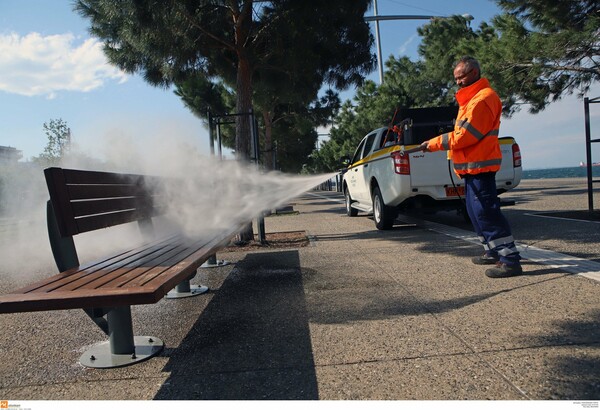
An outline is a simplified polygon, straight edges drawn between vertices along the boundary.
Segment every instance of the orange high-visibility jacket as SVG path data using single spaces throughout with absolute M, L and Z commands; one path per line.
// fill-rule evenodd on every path
M 499 129 L 502 105 L 497 93 L 491 88 L 488 79 L 482 78 L 472 84 L 459 90 L 456 94 L 456 98 L 459 104 L 459 110 L 453 132 L 440 135 L 427 142 L 429 151 L 449 150 L 453 161 L 455 171 L 458 175 L 475 174 L 486 172 L 496 172 L 500 169 L 502 156 L 498 140 Z

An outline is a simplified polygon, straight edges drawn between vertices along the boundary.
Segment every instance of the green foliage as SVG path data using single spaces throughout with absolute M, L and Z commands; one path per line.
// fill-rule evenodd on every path
M 181 98 L 185 105 L 193 114 L 202 119 L 208 126 L 208 112 L 212 115 L 221 115 L 235 112 L 235 97 L 234 92 L 218 80 L 214 80 L 202 75 L 195 75 L 185 80 L 177 81 L 174 93 Z M 220 135 L 223 147 L 235 149 L 235 128 L 230 124 L 223 124 L 220 129 Z M 215 137 L 216 130 L 213 129 L 213 137 Z
M 330 139 L 312 154 L 307 170 L 330 171 L 340 167 L 339 157 L 351 155 L 362 137 L 372 130 L 391 121 L 395 107 L 414 108 L 454 104 L 455 86 L 452 69 L 459 58 L 470 54 L 480 61 L 483 75 L 488 78 L 502 99 L 505 116 L 510 116 L 526 103 L 530 112 L 538 112 L 564 95 L 577 91 L 583 95 L 592 83 L 600 79 L 600 3 L 594 0 L 498 0 L 498 4 L 507 12 L 473 29 L 466 17 L 456 16 L 446 19 L 435 19 L 417 30 L 422 39 L 419 49 L 420 60 L 414 62 L 405 57 L 392 57 L 387 61 L 383 84 L 368 83 L 358 89 L 353 104 L 346 102 L 335 119 Z
M 397 117 L 397 110 L 401 108 L 409 108 L 428 107 L 451 104 L 453 100 L 453 95 L 450 91 L 449 79 L 432 79 L 424 62 L 413 62 L 407 57 L 396 58 L 391 56 L 386 63 L 387 70 L 384 75 L 384 82 L 379 87 L 373 81 L 366 81 L 364 85 L 357 89 L 353 102 L 347 100 L 343 105 L 334 121 L 334 125 L 330 132 L 330 139 L 322 144 L 320 148 L 313 153 L 305 169 L 306 172 L 332 172 L 342 167 L 340 159 L 344 156 L 351 156 L 362 138 L 369 132 L 380 127 L 391 127 L 403 119 Z
M 68 152 L 70 148 L 71 142 L 70 130 L 66 122 L 60 118 L 58 119 L 53 119 L 43 124 L 44 131 L 48 138 L 48 142 L 43 152 L 38 157 L 34 157 L 33 161 L 45 167 L 58 165 Z
M 267 165 L 271 163 L 267 157 L 273 152 L 275 152 L 272 168 L 279 169 L 285 172 L 300 172 L 316 145 L 318 137 L 316 130 L 317 127 L 326 125 L 340 108 L 340 102 L 338 94 L 328 89 L 325 94 L 306 105 L 300 102 L 293 104 L 279 104 L 273 108 L 272 144 L 270 146 L 266 137 L 263 148 L 264 158 Z M 268 128 L 265 123 L 264 131 L 268 133 Z
M 276 168 L 286 172 L 299 172 L 315 145 L 317 135 L 315 129 L 321 125 L 325 125 L 339 108 L 340 104 L 339 95 L 331 90 L 326 91 L 323 96 L 312 101 L 294 100 L 291 96 L 288 102 L 276 92 L 270 93 L 261 87 L 262 83 L 258 83 L 254 90 L 261 145 L 261 161 L 269 169 Z M 208 122 L 208 110 L 214 116 L 235 112 L 235 103 L 233 93 L 225 85 L 211 81 L 204 77 L 196 77 L 178 83 L 175 93 L 182 99 L 187 107 L 197 116 Z M 220 128 L 223 147 L 235 148 L 235 129 L 227 124 L 222 124 Z M 272 133 L 272 144 L 267 144 L 266 132 Z M 275 152 L 275 164 L 271 161 Z M 226 122 L 227 118 L 221 118 Z
M 276 123 L 273 128 L 274 139 L 276 150 L 276 156 L 278 167 L 281 171 L 291 173 L 299 173 L 315 146 L 318 136 L 314 124 L 309 118 L 293 117 L 287 117 Z M 265 155 L 270 154 L 265 151 Z
M 463 55 L 472 55 L 481 61 L 483 75 L 489 79 L 503 101 L 505 115 L 509 116 L 527 103 L 531 112 L 541 111 L 550 103 L 572 92 L 586 93 L 591 83 L 600 79 L 600 4 L 595 0 L 496 0 L 505 12 L 474 29 L 463 16 L 432 20 L 417 31 L 422 38 L 418 61 L 392 56 L 387 62 L 383 84 L 362 83 L 363 76 L 374 68 L 373 39 L 363 18 L 371 0 L 335 0 L 319 3 L 317 14 L 313 2 L 294 0 L 255 2 L 248 0 L 196 0 L 157 2 L 130 0 L 78 0 L 76 8 L 91 20 L 91 32 L 104 40 L 106 53 L 112 63 L 129 72 L 141 72 L 149 83 L 162 86 L 176 84 L 178 94 L 196 115 L 203 119 L 208 108 L 215 112 L 247 112 L 253 105 L 264 130 L 262 143 L 263 157 L 268 157 L 276 144 L 281 168 L 297 170 L 307 146 L 316 141 L 311 127 L 326 123 L 335 112 L 330 140 L 312 153 L 303 171 L 325 172 L 340 168 L 339 157 L 352 154 L 360 139 L 372 129 L 391 124 L 397 108 L 426 107 L 453 104 L 456 88 L 452 75 L 453 64 Z M 238 152 L 248 152 L 249 131 L 237 128 L 224 130 L 224 141 Z M 336 91 L 351 85 L 359 85 L 355 98 L 340 106 Z M 328 96 L 317 97 L 324 83 L 334 88 Z
M 509 12 L 494 17 L 490 23 L 482 23 L 477 30 L 473 30 L 462 17 L 434 21 L 418 30 L 423 39 L 419 49 L 426 67 L 423 73 L 426 77 L 439 84 L 446 82 L 449 91 L 453 91 L 452 67 L 457 59 L 464 55 L 471 55 L 479 59 L 482 66 L 482 74 L 489 79 L 503 101 L 504 115 L 510 116 L 524 104 L 528 104 L 530 113 L 540 112 L 550 103 L 559 99 L 564 95 L 577 91 L 582 95 L 588 90 L 591 83 L 600 79 L 600 64 L 597 59 L 600 49 L 600 6 L 597 1 L 583 0 L 498 0 L 499 5 Z
M 319 3 L 318 14 L 313 3 L 299 0 L 287 0 L 256 2 L 249 0 L 197 0 L 157 2 L 130 0 L 77 0 L 76 9 L 91 22 L 91 32 L 103 40 L 109 61 L 127 72 L 141 72 L 148 83 L 165 87 L 174 83 L 182 85 L 192 77 L 202 77 L 219 82 L 235 92 L 235 113 L 250 112 L 253 101 L 264 110 L 271 110 L 280 105 L 306 106 L 315 99 L 318 91 L 324 83 L 342 89 L 353 84 L 359 84 L 375 63 L 371 49 L 373 39 L 368 26 L 363 17 L 371 0 L 335 0 Z M 237 116 L 235 139 L 236 154 L 241 158 L 248 157 L 250 134 L 248 122 Z M 199 98 L 188 94 L 190 101 Z
M 495 17 L 492 21 L 497 33 L 479 46 L 483 55 L 487 57 L 500 93 L 505 96 L 505 104 L 509 114 L 513 112 L 517 103 L 530 103 L 529 110 L 534 113 L 543 110 L 548 104 L 576 91 L 581 95 L 587 92 L 592 82 L 600 80 L 600 3 L 590 0 L 498 0 L 499 5 L 509 13 Z
M 418 51 L 424 62 L 425 68 L 425 76 L 439 82 L 445 80 L 444 87 L 451 87 L 453 83 L 452 69 L 459 57 L 465 55 L 473 55 L 475 50 L 472 42 L 477 36 L 468 23 L 468 19 L 462 16 L 452 16 L 451 18 L 445 19 L 434 19 L 428 24 L 417 29 L 418 34 L 423 38 L 419 46 Z
M 529 22 L 535 27 L 545 32 L 557 32 L 566 30 L 585 31 L 589 21 L 598 17 L 600 6 L 596 0 L 497 0 L 498 5 L 511 14 L 515 16 L 519 16 L 523 22 Z

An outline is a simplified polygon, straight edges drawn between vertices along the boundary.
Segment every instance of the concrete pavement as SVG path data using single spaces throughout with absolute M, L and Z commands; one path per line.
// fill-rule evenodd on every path
M 437 214 L 427 220 L 400 217 L 391 231 L 377 231 L 369 216 L 346 217 L 340 193 L 311 191 L 292 203 L 296 214 L 267 217 L 266 232 L 305 231 L 311 240 L 308 247 L 225 253 L 217 256 L 235 263 L 221 268 L 201 269 L 192 283 L 210 285 L 212 292 L 198 297 L 132 307 L 135 334 L 159 336 L 167 345 L 162 355 L 137 365 L 118 369 L 94 370 L 81 367 L 76 361 L 86 347 L 105 338 L 82 311 L 60 311 L 1 315 L 0 400 L 96 399 L 115 400 L 185 399 L 412 400 L 600 400 L 600 282 L 594 279 L 600 272 L 600 229 L 597 223 L 550 218 L 538 213 L 586 208 L 585 180 L 553 182 L 529 180 L 507 196 L 516 199 L 517 205 L 504 209 L 525 257 L 535 249 L 535 262 L 524 260 L 524 276 L 496 280 L 484 277 L 484 267 L 473 265 L 469 259 L 481 252 L 463 218 L 449 213 Z M 12 272 L 3 272 L 2 292 L 24 281 Z

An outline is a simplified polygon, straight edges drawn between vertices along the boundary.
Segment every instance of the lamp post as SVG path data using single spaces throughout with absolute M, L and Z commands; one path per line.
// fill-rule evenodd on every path
M 378 68 L 380 84 L 383 82 L 383 65 L 381 49 L 381 42 L 379 30 L 379 21 L 390 20 L 429 20 L 438 18 L 443 19 L 450 18 L 447 16 L 419 15 L 401 15 L 379 16 L 377 6 L 377 0 L 373 0 L 374 15 L 365 17 L 365 21 L 369 22 L 374 21 L 375 23 L 375 34 L 377 46 L 377 50 Z M 473 16 L 469 14 L 463 14 L 462 16 L 469 21 L 473 19 Z
M 381 52 L 381 44 L 379 30 L 379 26 L 380 16 L 378 16 L 377 7 L 377 0 L 373 0 L 374 11 L 374 15 L 372 20 L 369 19 L 369 17 L 365 18 L 366 21 L 370 21 L 374 20 L 375 22 L 375 31 L 377 47 L 378 70 L 379 74 L 380 84 L 382 84 L 383 78 L 383 68 Z

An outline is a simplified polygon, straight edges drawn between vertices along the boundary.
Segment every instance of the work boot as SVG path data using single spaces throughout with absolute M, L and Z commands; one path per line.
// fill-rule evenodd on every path
M 508 264 L 501 262 L 497 262 L 495 267 L 487 269 L 485 272 L 485 276 L 492 278 L 503 278 L 515 276 L 520 275 L 523 273 L 521 265 L 517 263 L 515 264 Z
M 496 264 L 499 260 L 500 259 L 496 256 L 488 255 L 489 254 L 485 253 L 481 256 L 471 258 L 473 264 L 482 265 L 492 265 Z

